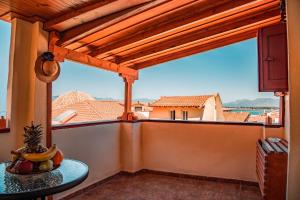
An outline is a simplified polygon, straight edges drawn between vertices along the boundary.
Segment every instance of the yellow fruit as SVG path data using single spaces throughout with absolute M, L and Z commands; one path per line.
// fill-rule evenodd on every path
M 15 154 L 12 154 L 12 162 L 17 161 L 15 160 L 19 159 L 20 156 Z
M 40 163 L 39 168 L 40 171 L 49 171 L 53 169 L 53 161 L 51 160 L 46 160 L 48 161 L 44 161 Z
M 35 162 L 39 162 L 46 161 L 52 159 L 55 155 L 58 149 L 57 149 L 56 145 L 53 145 L 52 147 L 48 149 L 49 150 L 43 153 L 27 153 L 21 154 L 22 157 L 27 160 Z

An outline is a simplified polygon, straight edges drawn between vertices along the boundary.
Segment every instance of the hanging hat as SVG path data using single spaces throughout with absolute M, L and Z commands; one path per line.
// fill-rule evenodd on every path
M 45 52 L 37 58 L 35 65 L 35 72 L 38 79 L 44 82 L 49 83 L 57 79 L 60 73 L 60 66 L 58 62 L 56 61 L 54 61 L 54 56 L 52 52 Z

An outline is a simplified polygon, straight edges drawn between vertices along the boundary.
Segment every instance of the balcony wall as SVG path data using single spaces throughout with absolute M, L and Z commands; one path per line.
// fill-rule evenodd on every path
M 59 148 L 63 151 L 66 157 L 80 160 L 88 164 L 90 171 L 89 176 L 86 181 L 79 186 L 73 189 L 55 196 L 57 197 L 55 198 L 64 196 L 73 192 L 77 190 L 88 186 L 94 183 L 111 176 L 119 172 L 121 168 L 120 161 L 120 123 L 113 123 L 111 124 L 107 124 L 91 126 L 87 126 L 63 129 L 53 130 L 53 143 L 57 144 Z
M 0 162 L 1 162 L 5 161 L 10 160 L 10 151 L 13 149 L 15 149 L 15 139 L 13 135 L 8 131 L 4 132 L 0 132 Z
M 263 127 L 259 126 L 212 124 L 199 124 L 167 123 L 144 122 L 142 126 L 142 146 L 143 164 L 144 168 L 161 171 L 181 173 L 204 176 L 243 180 L 248 181 L 256 181 L 255 169 L 256 151 L 256 141 L 263 136 Z
M 212 177 L 250 181 L 256 181 L 255 169 L 256 147 L 256 141 L 261 138 L 267 135 L 282 137 L 282 128 L 266 128 L 261 125 L 252 125 L 203 123 L 170 121 L 165 122 L 144 120 L 132 123 L 130 122 L 117 122 L 106 124 L 102 124 L 59 129 L 53 131 L 53 142 L 59 146 L 67 157 L 81 160 L 89 165 L 90 169 L 90 173 L 88 178 L 84 183 L 70 191 L 55 196 L 55 199 L 59 198 L 113 175 L 121 171 L 135 172 L 144 169 Z

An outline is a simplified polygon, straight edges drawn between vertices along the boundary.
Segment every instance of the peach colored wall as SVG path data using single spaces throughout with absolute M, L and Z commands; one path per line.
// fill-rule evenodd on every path
M 202 117 L 203 109 L 196 108 L 192 108 L 186 107 L 187 108 L 175 107 L 153 107 L 153 111 L 151 112 L 150 113 L 150 118 L 155 119 L 165 119 L 169 120 L 170 118 L 170 111 L 175 110 L 176 114 L 176 119 L 182 120 L 182 112 L 184 111 L 188 111 L 188 117 L 191 118 L 197 118 L 200 120 L 201 115 Z
M 133 172 L 131 173 L 141 170 L 143 166 L 142 165 L 143 160 L 142 157 L 142 141 L 141 136 L 142 138 L 141 129 L 141 123 L 121 123 L 120 136 L 121 141 L 120 144 L 121 165 L 122 171 Z
M 285 129 L 283 127 L 279 128 L 278 128 L 267 127 L 263 129 L 263 136 L 264 138 L 271 137 L 276 137 L 285 139 L 286 138 Z
M 33 121 L 42 124 L 44 128 L 46 125 L 46 107 L 47 103 L 46 98 L 46 84 L 38 80 L 35 75 L 34 69 L 34 65 L 37 57 L 40 53 L 48 50 L 48 33 L 42 30 L 43 24 L 38 22 L 32 23 L 19 19 L 15 18 L 12 20 L 11 33 L 9 68 L 8 80 L 7 99 L 7 118 L 10 129 L 12 140 L 15 148 L 19 147 L 23 145 L 23 127 L 30 124 Z
M 262 126 L 217 125 L 207 124 L 196 124 L 164 123 L 144 122 L 142 126 L 142 136 L 143 158 L 144 168 L 149 169 L 170 172 L 182 173 L 195 175 L 243 180 L 252 181 L 256 181 L 255 165 L 256 153 L 256 141 L 262 137 L 263 130 Z
M 10 160 L 10 154 L 11 150 L 15 148 L 14 145 L 14 136 L 13 138 L 10 132 L 7 133 L 1 133 L 0 136 L 0 162 L 1 162 L 5 161 Z
M 300 25 L 299 21 L 300 17 L 300 0 L 286 0 L 287 4 L 287 10 L 288 44 L 289 68 L 289 114 L 288 129 L 289 147 L 288 176 L 287 199 L 290 200 L 300 200 L 300 193 L 299 189 L 300 181 L 300 129 L 300 76 L 299 78 L 300 70 L 300 55 L 299 57 L 300 49 Z
M 80 160 L 89 165 L 90 171 L 88 179 L 82 183 L 82 184 L 67 192 L 56 195 L 56 198 L 64 196 L 101 180 L 108 177 L 113 175 L 119 172 L 121 168 L 120 159 L 120 126 L 119 122 L 114 124 L 109 124 L 76 128 L 61 129 L 53 131 L 53 143 L 58 145 L 58 146 L 64 153 L 66 158 L 72 158 Z

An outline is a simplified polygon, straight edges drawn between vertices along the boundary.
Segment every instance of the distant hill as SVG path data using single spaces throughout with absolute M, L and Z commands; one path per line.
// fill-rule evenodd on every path
M 155 99 L 143 98 L 136 98 L 138 99 L 134 99 L 131 101 L 135 102 L 139 101 L 145 103 L 149 103 L 155 101 Z M 121 99 L 117 99 L 109 97 L 95 97 L 96 100 L 109 101 L 122 101 Z M 57 96 L 52 96 L 52 101 L 53 101 L 57 98 L 59 97 Z
M 267 98 L 258 98 L 253 100 L 245 99 L 237 100 L 232 102 L 224 103 L 224 107 L 236 107 L 240 108 L 245 107 L 279 107 L 279 99 Z
M 150 103 L 154 101 L 155 101 L 155 99 L 143 98 L 139 98 L 137 99 L 133 99 L 134 103 L 135 102 L 139 101 L 145 103 Z

